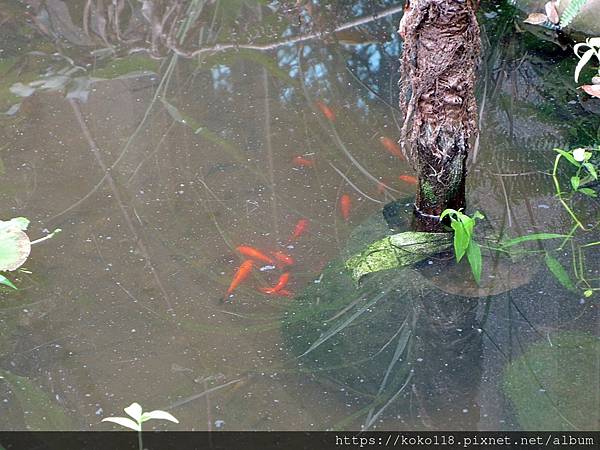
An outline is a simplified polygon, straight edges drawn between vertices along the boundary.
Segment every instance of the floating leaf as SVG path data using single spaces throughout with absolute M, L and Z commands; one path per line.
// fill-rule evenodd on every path
M 25 262 L 31 251 L 31 244 L 29 238 L 22 230 L 15 226 L 0 228 L 0 271 L 11 271 L 15 270 Z
M 539 25 L 543 24 L 549 20 L 547 16 L 545 14 L 539 13 L 531 13 L 524 21 L 524 23 L 526 23 L 534 25 Z
M 577 290 L 568 274 L 559 261 L 548 253 L 546 253 L 545 262 L 547 266 L 551 272 L 560 283 L 564 287 L 569 290 L 573 292 L 577 292 Z
M 594 97 L 600 98 L 600 85 L 584 85 L 580 87 L 588 94 Z

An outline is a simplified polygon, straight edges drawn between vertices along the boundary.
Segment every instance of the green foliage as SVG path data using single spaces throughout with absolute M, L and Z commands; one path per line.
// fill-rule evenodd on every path
M 473 231 L 477 219 L 484 219 L 483 215 L 477 211 L 470 217 L 459 210 L 447 209 L 441 213 L 440 220 L 449 217 L 451 221 L 451 226 L 454 231 L 454 249 L 457 262 L 460 262 L 462 258 L 466 255 L 472 271 L 475 280 L 478 284 L 480 283 L 482 268 L 482 260 L 480 247 L 473 239 Z
M 16 270 L 24 264 L 30 253 L 31 249 L 31 245 L 41 242 L 52 237 L 62 230 L 58 229 L 52 233 L 38 240 L 31 242 L 25 231 L 31 221 L 23 217 L 18 217 L 7 221 L 0 221 L 0 271 L 12 271 Z M 0 285 L 4 285 L 14 289 L 18 288 L 5 276 L 0 273 Z
M 560 19 L 560 26 L 564 27 L 568 26 L 577 15 L 583 7 L 586 4 L 587 0 L 572 0 L 563 12 Z
M 512 361 L 504 371 L 503 389 L 515 408 L 517 419 L 523 430 L 533 430 L 538 431 L 551 430 L 555 431 L 570 430 L 574 431 L 597 430 L 600 419 L 600 411 L 598 407 L 600 400 L 600 391 L 597 387 L 598 373 L 597 360 L 600 349 L 600 342 L 597 337 L 582 333 L 570 332 L 550 333 L 537 343 L 533 344 L 520 356 Z

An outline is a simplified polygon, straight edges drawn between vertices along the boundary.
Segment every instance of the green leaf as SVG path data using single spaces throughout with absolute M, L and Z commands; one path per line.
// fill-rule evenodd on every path
M 577 191 L 584 194 L 590 197 L 594 197 L 593 198 L 597 197 L 597 194 L 593 189 L 589 188 L 581 188 Z
M 469 245 L 469 241 L 468 233 L 466 232 L 462 223 L 457 221 L 453 221 L 450 226 L 455 230 L 454 237 L 454 246 L 455 254 L 457 262 L 460 262 L 463 256 L 464 256 Z
M 17 217 L 7 221 L 0 221 L 0 230 L 9 229 L 16 229 L 24 231 L 27 230 L 28 226 L 30 222 L 27 218 L 21 217 Z
M 0 284 L 8 286 L 16 290 L 17 290 L 17 287 L 7 278 L 3 275 L 0 274 Z
M 441 213 L 440 218 L 440 220 L 443 220 L 446 216 L 451 215 L 456 215 L 457 213 L 457 211 L 453 209 L 446 209 Z
M 13 223 L 13 226 L 0 226 L 0 271 L 11 271 L 15 270 L 25 262 L 31 251 L 31 244 L 29 238 L 22 230 L 20 225 Z
M 479 284 L 481 279 L 482 267 L 482 259 L 480 247 L 475 241 L 471 241 L 467 249 L 467 258 L 471 268 L 475 281 Z
M 592 164 L 588 162 L 584 162 L 583 165 L 595 181 L 596 179 L 597 181 L 598 177 L 596 169 L 593 164 Z
M 578 82 L 578 79 L 581 71 L 594 55 L 595 54 L 595 50 L 593 49 L 589 49 L 581 56 L 579 61 L 576 67 L 574 77 L 576 82 Z
M 549 233 L 536 233 L 538 234 L 533 234 L 519 237 L 511 239 L 501 243 L 500 247 L 504 248 L 512 246 L 517 245 L 524 242 L 538 240 L 546 240 L 551 239 L 564 238 L 568 235 Z
M 175 423 L 179 423 L 178 419 L 169 413 L 165 411 L 159 410 L 154 410 L 154 411 L 143 413 L 141 417 L 141 422 L 144 422 L 153 419 L 163 420 L 167 420 Z
M 122 417 L 108 417 L 110 418 L 106 418 L 102 419 L 102 422 L 112 422 L 135 431 L 141 431 L 141 427 L 139 424 L 128 418 Z
M 593 291 L 590 289 L 585 291 L 584 292 L 584 296 L 587 298 L 591 297 L 593 295 Z
M 554 150 L 557 152 L 566 159 L 574 166 L 580 168 L 581 164 L 575 160 L 572 154 L 561 149 L 555 148 Z
M 548 253 L 546 253 L 545 258 L 545 262 L 550 271 L 560 283 L 564 287 L 570 291 L 577 292 L 576 288 L 568 274 L 559 261 Z
M 577 191 L 580 185 L 581 179 L 577 176 L 572 176 L 570 180 L 573 190 Z

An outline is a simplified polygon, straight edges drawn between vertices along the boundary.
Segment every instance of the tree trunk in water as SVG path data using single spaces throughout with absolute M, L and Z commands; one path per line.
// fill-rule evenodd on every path
M 465 208 L 465 188 L 466 166 L 470 138 L 477 132 L 477 110 L 474 92 L 477 66 L 480 48 L 480 35 L 472 0 L 410 0 L 408 5 L 400 23 L 399 32 L 404 41 L 401 65 L 400 94 L 400 106 L 405 115 L 401 133 L 401 142 L 404 152 L 414 163 L 418 177 L 418 189 L 415 204 L 415 228 L 419 231 L 441 231 L 439 216 L 445 208 Z

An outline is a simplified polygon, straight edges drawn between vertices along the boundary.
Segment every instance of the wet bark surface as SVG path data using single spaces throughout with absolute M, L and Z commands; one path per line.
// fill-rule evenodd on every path
M 480 34 L 471 0 L 415 0 L 410 2 L 400 23 L 399 32 L 404 41 L 403 54 L 401 63 L 400 106 L 406 115 L 401 132 L 401 138 L 404 151 L 414 163 L 419 181 L 415 205 L 416 229 L 422 231 L 438 231 L 441 227 L 439 216 L 445 208 L 465 208 L 465 189 L 466 161 L 469 149 L 469 140 L 477 131 L 477 110 L 474 92 L 477 65 L 480 49 Z

